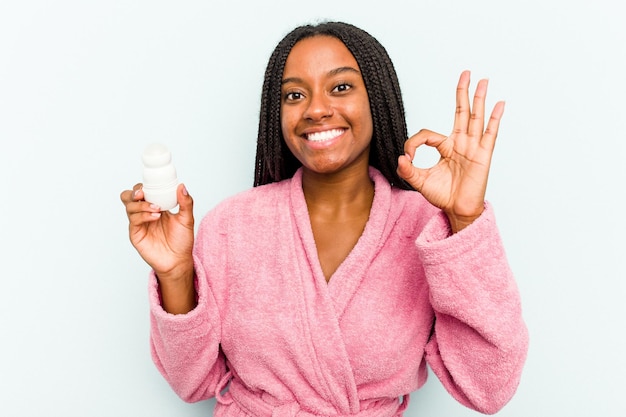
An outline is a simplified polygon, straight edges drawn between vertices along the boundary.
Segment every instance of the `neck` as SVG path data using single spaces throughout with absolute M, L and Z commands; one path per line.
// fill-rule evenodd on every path
M 368 165 L 345 170 L 335 174 L 321 174 L 310 171 L 304 168 L 302 179 L 303 191 L 310 214 L 331 214 L 335 216 L 343 214 L 349 215 L 357 209 L 369 211 L 374 197 L 374 184 L 369 176 Z

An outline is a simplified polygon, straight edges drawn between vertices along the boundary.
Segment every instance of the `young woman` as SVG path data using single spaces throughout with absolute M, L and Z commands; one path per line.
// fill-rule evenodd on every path
M 121 194 L 130 222 L 130 241 L 153 270 L 150 283 L 152 353 L 155 364 L 177 393 L 187 402 L 217 397 L 216 416 L 400 416 L 407 407 L 409 393 L 425 384 L 428 365 L 458 402 L 484 413 L 494 413 L 505 405 L 516 391 L 527 352 L 528 336 L 521 314 L 519 295 L 500 240 L 491 207 L 484 199 L 490 162 L 505 103 L 497 103 L 486 126 L 484 111 L 487 81 L 479 81 L 471 107 L 468 93 L 470 73 L 462 72 L 457 89 L 457 108 L 452 132 L 448 137 L 424 129 L 408 139 L 397 75 L 384 48 L 367 32 L 346 23 L 331 22 L 296 28 L 279 43 L 269 60 L 263 88 L 258 138 L 255 187 L 222 202 L 204 217 L 194 240 L 193 200 L 182 184 L 178 190 L 179 212 L 174 215 L 144 201 L 140 183 Z M 442 157 L 431 169 L 418 169 L 410 163 L 419 145 L 435 146 Z

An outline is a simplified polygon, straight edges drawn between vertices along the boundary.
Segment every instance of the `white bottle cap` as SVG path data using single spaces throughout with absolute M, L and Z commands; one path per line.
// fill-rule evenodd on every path
M 176 171 L 171 161 L 171 154 L 167 147 L 158 143 L 147 146 L 142 155 L 143 169 L 143 189 L 145 200 L 149 202 L 157 205 L 163 210 L 170 210 L 177 206 L 177 202 L 176 191 L 178 184 Z

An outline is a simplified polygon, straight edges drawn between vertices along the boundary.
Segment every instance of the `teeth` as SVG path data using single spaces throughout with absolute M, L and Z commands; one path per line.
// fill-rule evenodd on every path
M 328 140 L 338 136 L 340 135 L 345 131 L 342 129 L 333 129 L 326 131 L 318 132 L 310 134 L 307 135 L 307 140 L 319 142 Z

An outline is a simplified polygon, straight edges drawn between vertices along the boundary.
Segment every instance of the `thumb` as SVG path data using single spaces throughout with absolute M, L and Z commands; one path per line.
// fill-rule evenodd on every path
M 179 184 L 177 191 L 177 199 L 179 206 L 179 210 L 178 214 L 186 220 L 193 223 L 193 200 L 184 184 Z
M 424 170 L 413 165 L 409 156 L 405 154 L 398 157 L 398 163 L 397 174 L 403 179 L 407 182 L 415 189 L 419 191 L 423 184 L 423 172 Z

